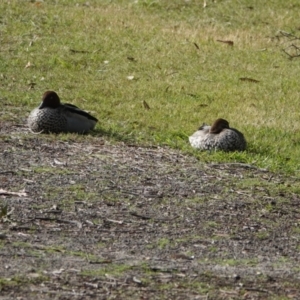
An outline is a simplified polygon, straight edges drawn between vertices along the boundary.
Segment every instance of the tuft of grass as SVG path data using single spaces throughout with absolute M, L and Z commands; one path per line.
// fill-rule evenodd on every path
M 48 281 L 49 279 L 50 278 L 46 276 L 41 274 L 35 274 L 34 278 L 33 276 L 32 278 L 30 275 L 29 273 L 26 277 L 24 276 L 16 276 L 9 278 L 0 278 L 0 290 L 4 290 L 8 287 L 16 287 L 25 286 L 29 284 L 37 284 Z
M 252 266 L 256 266 L 258 263 L 256 259 L 242 259 L 238 260 L 234 259 L 224 259 L 220 261 L 216 260 L 221 264 L 219 265 L 228 266 L 232 266 L 230 267 L 237 266 L 245 265 Z
M 290 59 L 282 50 L 289 46 L 289 40 L 280 34 L 280 29 L 300 37 L 297 11 L 300 6 L 297 0 L 292 0 L 288 3 L 277 0 L 268 3 L 256 2 L 251 4 L 246 0 L 207 2 L 207 7 L 203 8 L 198 1 L 165 0 L 155 1 L 144 0 L 136 1 L 80 1 L 74 2 L 69 0 L 40 2 L 30 1 L 5 0 L 0 2 L 0 9 L 6 13 L 0 17 L 1 43 L 0 70 L 2 120 L 18 124 L 25 120 L 30 110 L 37 106 L 44 91 L 50 89 L 57 91 L 63 101 L 72 103 L 89 111 L 99 119 L 95 135 L 103 135 L 114 140 L 146 145 L 153 144 L 164 145 L 179 149 L 204 161 L 232 162 L 237 161 L 288 173 L 299 174 L 300 130 L 298 107 L 299 91 L 298 87 L 299 59 Z M 188 143 L 188 137 L 203 122 L 212 123 L 218 116 L 228 119 L 231 125 L 244 133 L 248 141 L 248 150 L 242 153 L 200 152 L 192 150 Z M 70 135 L 59 135 L 62 140 L 69 139 Z M 232 46 L 217 40 L 234 42 Z M 241 80 L 245 77 L 259 81 Z
M 99 268 L 92 270 L 93 269 L 82 270 L 81 275 L 86 276 L 105 276 L 103 275 L 108 274 L 111 276 L 121 276 L 123 273 L 128 271 L 132 269 L 134 267 L 124 264 L 107 264 L 109 265 L 104 265 L 100 268 Z

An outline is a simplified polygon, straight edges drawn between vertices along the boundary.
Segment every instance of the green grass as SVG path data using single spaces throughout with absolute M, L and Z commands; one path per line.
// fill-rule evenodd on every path
M 0 10 L 4 12 L 0 18 L 0 74 L 2 113 L 2 120 L 20 123 L 26 118 L 30 110 L 38 104 L 44 91 L 50 89 L 57 91 L 63 101 L 72 103 L 88 110 L 99 119 L 96 134 L 102 134 L 113 139 L 145 144 L 167 145 L 196 156 L 202 161 L 237 162 L 249 163 L 273 170 L 299 174 L 300 136 L 300 126 L 298 110 L 300 59 L 290 59 L 281 51 L 292 43 L 278 33 L 282 30 L 300 36 L 298 17 L 300 3 L 296 0 L 286 2 L 275 0 L 266 2 L 242 0 L 207 1 L 207 7 L 203 9 L 201 1 L 166 0 L 112 1 L 83 1 L 5 1 L 0 2 Z M 186 138 L 203 122 L 212 123 L 218 116 L 228 119 L 231 125 L 244 133 L 250 145 L 245 153 L 216 153 L 198 152 L 191 149 Z M 233 48 L 216 40 L 230 40 L 234 42 Z M 240 81 L 241 77 L 253 78 L 260 82 Z M 149 110 L 143 106 L 143 100 L 150 106 Z M 135 76 L 131 81 L 127 76 Z M 31 67 L 25 68 L 29 61 Z
M 219 263 L 224 266 L 237 266 L 246 265 L 251 266 L 255 266 L 259 263 L 255 260 L 257 259 L 243 259 L 238 260 L 234 259 L 224 259 L 219 262 Z
M 15 276 L 11 278 L 6 278 L 0 277 L 0 290 L 4 290 L 8 287 L 16 287 L 31 284 L 37 284 L 39 283 L 48 281 L 50 279 L 46 276 L 41 274 L 36 273 L 33 277 L 31 274 L 29 274 L 25 277 L 26 276 Z

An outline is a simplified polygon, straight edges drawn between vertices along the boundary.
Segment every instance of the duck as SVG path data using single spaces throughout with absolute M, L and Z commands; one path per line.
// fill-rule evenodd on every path
M 87 112 L 78 108 L 77 106 L 70 104 L 62 104 L 58 95 L 55 91 L 46 91 L 43 95 L 41 104 L 37 108 L 33 109 L 27 119 L 28 125 L 31 131 L 37 133 L 77 133 L 82 134 L 86 133 L 94 128 L 98 120 Z
M 233 151 L 244 151 L 248 145 L 244 136 L 241 132 L 234 128 L 230 128 L 229 123 L 226 119 L 219 118 L 210 126 L 204 123 L 196 132 L 189 137 L 189 141 L 192 147 L 201 150 L 221 150 L 226 152 Z

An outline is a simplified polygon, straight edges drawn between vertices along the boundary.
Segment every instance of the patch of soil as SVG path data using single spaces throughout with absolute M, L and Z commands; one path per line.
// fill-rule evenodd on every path
M 288 191 L 288 187 L 296 180 L 243 164 L 204 164 L 177 151 L 163 148 L 146 148 L 122 144 L 112 145 L 98 137 L 63 141 L 60 137 L 29 134 L 21 131 L 9 134 L 2 127 L 0 166 L 0 195 L 2 208 L 7 204 L 7 212 L 3 209 L 0 226 L 0 278 L 1 299 L 225 299 L 273 299 L 282 296 L 292 299 L 300 299 L 299 266 L 299 223 L 300 217 L 299 196 Z

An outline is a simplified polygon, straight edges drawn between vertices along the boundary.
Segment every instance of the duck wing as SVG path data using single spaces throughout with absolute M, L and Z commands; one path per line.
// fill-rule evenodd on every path
M 72 113 L 78 114 L 96 122 L 98 121 L 98 119 L 92 116 L 87 112 L 82 110 L 76 106 L 71 104 L 65 103 L 67 104 L 63 104 L 64 108 L 68 111 Z
M 68 107 L 72 109 L 72 108 L 80 110 L 77 106 L 76 106 L 72 104 L 67 103 L 63 104 L 63 105 Z

